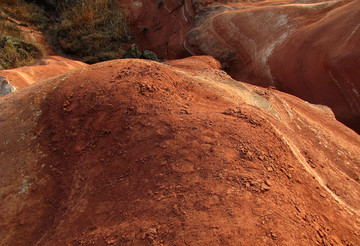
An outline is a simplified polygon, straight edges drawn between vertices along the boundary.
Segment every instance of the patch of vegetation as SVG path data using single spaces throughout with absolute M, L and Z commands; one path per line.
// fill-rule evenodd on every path
M 142 53 L 140 51 L 136 44 L 132 44 L 125 52 L 123 56 L 123 58 L 141 58 Z
M 64 52 L 83 58 L 84 62 L 93 63 L 118 58 L 122 58 L 124 51 L 124 44 L 128 44 L 132 39 L 132 34 L 128 26 L 126 17 L 117 0 L 82 0 L 72 1 L 68 0 L 63 2 L 59 8 L 60 12 L 60 22 L 57 29 L 57 41 Z
M 24 35 L 24 27 L 29 27 L 37 29 L 47 34 L 54 49 L 60 49 L 65 53 L 76 57 L 89 64 L 126 57 L 158 60 L 156 54 L 150 51 L 140 52 L 136 45 L 131 45 L 133 40 L 133 35 L 129 28 L 127 18 L 120 5 L 118 0 L 64 0 L 55 2 L 51 6 L 44 4 L 44 1 L 28 0 L 0 0 L 0 39 L 1 43 L 0 60 L 0 69 L 8 69 L 30 64 L 45 54 L 45 48 L 26 43 Z M 145 26 L 143 32 L 145 33 L 150 29 Z M 51 22 L 49 16 L 53 17 Z M 160 0 L 161 4 L 165 1 Z
M 141 59 L 145 59 L 150 60 L 157 61 L 161 62 L 160 61 L 157 56 L 157 54 L 149 50 L 144 50 L 142 54 L 141 55 Z
M 21 31 L 19 28 L 17 24 L 10 22 L 6 21 L 6 18 L 3 18 L 3 13 L 0 12 L 0 39 L 6 36 L 12 36 L 20 39 L 21 37 Z
M 48 20 L 43 10 L 35 4 L 19 0 L 3 0 L 0 4 L 0 70 L 5 69 L 10 69 L 26 65 L 29 65 L 38 59 L 46 55 L 45 48 L 24 42 L 25 38 L 21 29 L 22 28 L 31 25 L 35 28 L 41 29 L 46 27 Z
M 34 3 L 28 2 L 21 0 L 1 0 L 5 2 L 0 3 L 0 11 L 3 15 L 7 17 L 8 20 L 14 19 L 24 25 L 30 24 L 41 30 L 45 30 L 48 26 L 49 20 L 44 9 Z
M 136 44 L 132 44 L 125 52 L 122 58 L 134 58 L 151 60 L 160 62 L 160 61 L 157 56 L 156 53 L 153 52 L 148 50 L 144 50 L 143 52 L 140 51 Z
M 10 36 L 6 36 L 0 40 L 0 69 L 9 69 L 27 65 L 33 63 L 37 59 L 41 58 L 43 56 L 43 52 L 33 44 L 26 43 L 14 37 Z

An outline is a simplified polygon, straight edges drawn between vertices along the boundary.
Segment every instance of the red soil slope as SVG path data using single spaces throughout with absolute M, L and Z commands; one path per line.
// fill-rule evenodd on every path
M 190 29 L 194 22 L 194 18 L 197 12 L 202 8 L 214 2 L 228 2 L 224 0 L 217 1 L 211 0 L 142 0 L 132 0 L 128 1 L 119 1 L 129 18 L 132 29 L 136 34 L 136 38 L 135 43 L 139 45 L 141 50 L 148 49 L 154 51 L 162 59 L 172 59 L 185 57 L 190 55 L 191 51 L 189 50 L 185 41 L 186 34 Z M 241 0 L 241 2 L 257 2 L 262 0 Z
M 234 78 L 262 86 L 275 86 L 279 89 L 316 104 L 322 104 L 331 107 L 338 119 L 360 132 L 360 72 L 359 68 L 360 60 L 360 1 L 355 0 L 335 1 L 323 1 L 299 0 L 297 1 L 266 1 L 256 4 L 228 4 L 209 8 L 201 12 L 196 18 L 196 26 L 187 35 L 187 39 L 185 43 L 192 53 L 212 55 L 223 63 L 226 70 Z
M 0 99 L 0 236 L 0 245 L 316 245 L 360 245 L 360 136 L 338 122 L 328 108 L 310 104 L 287 94 L 237 82 L 219 69 L 220 64 L 211 57 L 193 57 L 161 64 L 151 61 L 127 59 L 100 63 L 34 84 Z
M 1 70 L 0 75 L 5 77 L 9 83 L 17 89 L 20 89 L 39 81 L 42 80 L 59 75 L 70 70 L 87 66 L 85 63 L 68 59 L 63 57 L 57 56 L 49 56 L 51 57 L 44 58 L 38 61 L 34 64 L 30 66 L 26 66 L 14 69 L 8 70 Z

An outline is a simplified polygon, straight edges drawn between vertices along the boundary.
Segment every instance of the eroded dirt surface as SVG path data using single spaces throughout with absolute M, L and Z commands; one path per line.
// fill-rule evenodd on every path
M 136 35 L 134 42 L 138 44 L 141 50 L 147 49 L 156 52 L 160 59 L 176 59 L 186 57 L 193 53 L 188 49 L 188 45 L 185 41 L 187 32 L 190 30 L 194 23 L 194 19 L 197 13 L 207 6 L 214 3 L 229 2 L 225 0 L 216 1 L 212 0 L 149 0 L 131 0 L 129 1 L 119 1 L 125 12 L 128 17 L 132 29 Z M 262 0 L 241 0 L 242 3 L 258 2 Z
M 248 85 L 234 80 L 219 68 L 220 64 L 211 57 L 193 57 L 166 63 L 129 59 L 106 62 L 71 71 L 60 76 L 39 82 L 0 99 L 0 236 L 0 245 L 317 245 L 360 245 L 360 157 L 360 136 L 335 120 L 328 107 L 309 104 L 295 97 L 276 91 Z
M 210 55 L 221 61 L 226 71 L 236 79 L 267 87 L 274 86 L 278 89 L 297 96 L 313 103 L 326 105 L 332 108 L 337 118 L 356 131 L 360 133 L 360 85 L 358 64 L 360 64 L 360 21 L 359 17 L 360 9 L 360 2 L 356 0 L 311 1 L 313 0 L 283 1 L 268 1 L 254 3 L 215 3 L 199 12 L 195 18 L 195 26 L 187 34 L 185 44 L 191 54 L 203 54 Z
M 5 77 L 8 82 L 17 89 L 21 89 L 29 85 L 45 79 L 47 79 L 61 74 L 70 70 L 87 66 L 85 63 L 78 61 L 71 60 L 63 57 L 57 56 L 51 56 L 41 59 L 32 65 L 13 69 L 5 70 L 0 70 L 0 75 Z

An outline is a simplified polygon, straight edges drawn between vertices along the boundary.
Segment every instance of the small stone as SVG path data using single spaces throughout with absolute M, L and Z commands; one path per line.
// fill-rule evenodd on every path
M 254 186 L 258 184 L 259 182 L 252 180 L 250 182 L 251 187 L 252 186 Z
M 264 191 L 269 191 L 270 189 L 270 187 L 268 185 L 264 184 L 261 185 L 261 190 Z
M 269 166 L 268 168 L 267 166 L 267 171 L 271 172 L 272 170 L 273 172 L 273 168 Z
M 112 240 L 108 240 L 107 242 L 108 244 L 112 244 L 116 242 L 113 238 Z
M 269 180 L 265 180 L 265 184 L 269 186 L 270 188 L 271 186 L 271 181 Z
M 17 89 L 9 83 L 6 79 L 5 77 L 1 76 L 0 77 L 0 96 L 3 96 L 13 92 Z
M 181 109 L 180 112 L 182 114 L 190 114 L 188 110 L 184 109 Z

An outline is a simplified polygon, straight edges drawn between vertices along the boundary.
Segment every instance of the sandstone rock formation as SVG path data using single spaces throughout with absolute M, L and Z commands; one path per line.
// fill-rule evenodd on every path
M 313 103 L 327 105 L 334 111 L 337 118 L 360 133 L 360 71 L 358 67 L 360 63 L 360 2 L 356 0 L 337 1 L 313 1 L 309 0 L 295 1 L 269 1 L 252 4 L 237 3 L 213 6 L 200 12 L 195 19 L 196 23 L 194 28 L 188 32 L 185 44 L 192 54 L 206 54 L 211 55 L 220 60 L 228 73 L 235 78 L 244 81 L 263 86 L 275 86 L 279 89 L 302 98 Z
M 41 59 L 34 64 L 30 66 L 26 66 L 14 69 L 8 70 L 0 70 L 0 76 L 4 76 L 7 80 L 13 86 L 17 89 L 20 89 L 39 81 L 42 80 L 59 75 L 70 70 L 87 66 L 87 64 L 78 61 L 74 61 L 63 57 L 57 56 L 52 56 L 45 58 Z
M 360 137 L 335 119 L 329 108 L 307 103 L 293 96 L 271 89 L 266 89 L 238 82 L 219 69 L 221 65 L 211 57 L 194 57 L 165 63 L 143 60 L 125 59 L 101 63 L 68 72 L 62 75 L 34 84 L 0 99 L 0 236 L 0 245 L 202 245 L 347 245 L 360 245 Z

